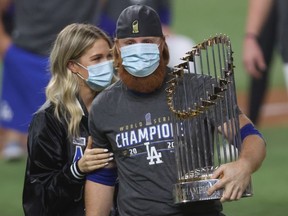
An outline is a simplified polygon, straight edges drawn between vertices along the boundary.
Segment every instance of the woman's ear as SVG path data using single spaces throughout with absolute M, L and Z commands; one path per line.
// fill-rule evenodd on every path
M 120 46 L 119 41 L 120 40 L 116 39 L 115 38 L 114 45 L 118 54 L 119 56 L 120 54 Z
M 115 39 L 113 48 L 112 49 L 112 53 L 114 61 L 114 67 L 117 68 L 119 67 L 120 63 L 120 54 L 119 41 L 116 39 Z
M 75 62 L 71 61 L 69 61 L 67 65 L 67 68 L 73 73 L 77 73 L 77 71 Z

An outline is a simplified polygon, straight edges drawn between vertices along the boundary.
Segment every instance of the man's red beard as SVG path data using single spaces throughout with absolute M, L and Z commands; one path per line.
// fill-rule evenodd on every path
M 146 77 L 136 77 L 127 72 L 127 71 L 121 63 L 118 69 L 118 74 L 120 78 L 130 91 L 131 90 L 141 93 L 150 93 L 161 87 L 166 75 L 166 66 L 163 61 L 163 59 L 160 59 L 160 62 L 158 68 L 150 75 Z

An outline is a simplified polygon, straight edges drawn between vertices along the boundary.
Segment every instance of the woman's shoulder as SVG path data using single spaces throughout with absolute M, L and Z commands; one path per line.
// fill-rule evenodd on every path
M 56 117 L 54 113 L 55 109 L 55 106 L 48 102 L 46 102 L 38 109 L 36 113 L 34 113 L 30 126 L 30 128 L 32 127 L 35 129 L 40 130 L 44 128 L 55 127 L 57 126 L 58 127 L 62 124 L 60 120 Z
M 32 120 L 46 117 L 50 117 L 53 118 L 54 114 L 55 108 L 49 101 L 47 101 L 34 113 L 33 118 L 34 119 Z

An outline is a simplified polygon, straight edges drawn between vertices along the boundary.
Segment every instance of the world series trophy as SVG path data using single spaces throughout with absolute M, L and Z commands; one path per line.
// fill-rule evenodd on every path
M 167 94 L 167 101 L 169 108 L 172 113 L 172 118 L 177 176 L 177 182 L 174 186 L 174 200 L 176 204 L 205 200 L 220 199 L 223 193 L 223 189 L 218 190 L 208 197 L 207 190 L 220 180 L 211 178 L 213 172 L 223 164 L 234 161 L 238 158 L 241 146 L 241 141 L 238 114 L 239 112 L 237 103 L 233 61 L 231 43 L 229 37 L 221 34 L 210 38 L 192 48 L 182 59 L 183 63 L 175 66 L 172 74 L 172 78 L 168 81 Z M 251 180 L 250 183 L 242 197 L 247 197 L 252 196 Z

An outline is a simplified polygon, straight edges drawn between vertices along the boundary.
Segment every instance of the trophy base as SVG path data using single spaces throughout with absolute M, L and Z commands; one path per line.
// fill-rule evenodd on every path
M 212 200 L 219 199 L 221 198 L 223 193 L 223 189 L 215 191 L 212 195 L 208 196 L 207 193 L 208 189 L 220 180 L 218 179 L 207 179 L 203 180 L 178 183 L 174 185 L 174 203 L 177 204 L 207 200 Z M 250 197 L 253 195 L 252 192 L 251 181 L 247 188 L 242 195 L 242 197 Z

